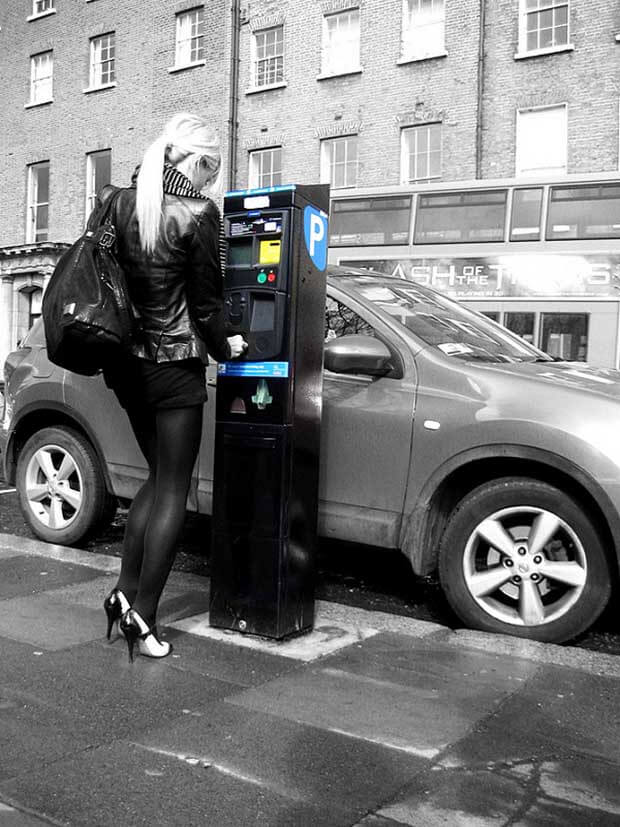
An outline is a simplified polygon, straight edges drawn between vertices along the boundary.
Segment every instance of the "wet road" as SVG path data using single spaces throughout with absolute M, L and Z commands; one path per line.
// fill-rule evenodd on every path
M 434 576 L 422 578 L 414 576 L 407 561 L 399 552 L 342 542 L 321 540 L 319 546 L 317 598 L 371 610 L 380 611 L 437 622 L 456 629 L 461 625 L 447 604 Z M 188 513 L 174 569 L 205 576 L 209 574 L 209 549 L 210 523 L 208 518 Z M 573 644 L 580 647 L 620 655 L 620 616 L 615 605 L 611 605 L 591 630 Z M 0 478 L 0 532 L 30 537 L 34 537 L 21 514 L 15 492 L 7 490 L 8 486 Z M 120 556 L 126 513 L 125 509 L 119 509 L 113 523 L 92 540 L 81 546 L 95 553 Z

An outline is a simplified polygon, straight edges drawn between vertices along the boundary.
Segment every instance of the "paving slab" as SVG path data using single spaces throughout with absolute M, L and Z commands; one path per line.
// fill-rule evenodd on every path
M 230 703 L 343 733 L 428 758 L 435 757 L 450 744 L 465 736 L 479 720 L 489 714 L 522 685 L 522 681 L 537 668 L 526 662 L 507 662 L 502 657 L 474 651 L 437 650 L 431 658 L 423 642 L 386 632 L 321 661 L 321 666 L 288 675 L 229 698 Z
M 524 685 L 520 692 L 507 699 L 495 713 L 486 718 L 472 734 L 459 742 L 443 759 L 447 763 L 468 765 L 500 760 L 515 761 L 563 757 L 578 753 L 620 764 L 620 680 L 562 667 L 541 666 Z
M 67 760 L 55 763 L 42 774 L 29 774 L 0 784 L 0 794 L 29 802 L 29 807 L 39 815 L 59 819 L 64 823 L 94 827 L 154 827 L 271 827 L 350 827 L 351 820 L 337 810 L 294 800 L 270 789 L 253 776 L 241 777 L 223 768 L 180 760 L 174 756 L 150 752 L 130 743 L 116 743 L 85 751 Z
M 139 732 L 185 714 L 184 710 L 199 710 L 213 700 L 241 689 L 238 685 L 175 668 L 175 653 L 162 661 L 139 657 L 134 664 L 128 662 L 126 648 L 122 639 L 112 645 L 100 641 L 53 652 L 41 651 L 40 656 L 31 655 L 29 663 L 1 641 L 4 668 L 0 676 L 0 690 L 17 701 L 33 702 L 46 709 L 50 725 L 62 727 L 74 735 L 89 737 L 94 743 L 135 736 Z
M 0 600 L 22 596 L 37 594 L 58 587 L 90 580 L 96 575 L 91 568 L 79 565 L 24 555 L 15 555 L 0 559 Z
M 223 768 L 237 777 L 252 777 L 261 785 L 288 798 L 348 813 L 351 824 L 395 794 L 418 773 L 427 768 L 428 762 L 416 756 L 326 730 L 245 709 L 224 700 L 215 702 L 207 709 L 191 718 L 176 720 L 158 729 L 151 729 L 136 740 L 144 748 L 155 753 L 174 754 L 181 760 L 191 760 Z

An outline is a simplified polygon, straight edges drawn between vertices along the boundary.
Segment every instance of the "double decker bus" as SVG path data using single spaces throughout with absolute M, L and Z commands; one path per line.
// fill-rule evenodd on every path
M 485 180 L 332 191 L 329 261 L 386 272 L 434 287 L 495 320 L 552 355 L 567 361 L 585 361 L 605 367 L 620 368 L 620 173 L 564 176 L 560 178 Z

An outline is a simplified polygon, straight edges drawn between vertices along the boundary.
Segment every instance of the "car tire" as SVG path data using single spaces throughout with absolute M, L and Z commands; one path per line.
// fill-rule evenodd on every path
M 527 478 L 501 478 L 477 487 L 459 502 L 444 531 L 439 548 L 439 575 L 442 588 L 453 610 L 467 626 L 490 632 L 508 634 L 541 641 L 560 643 L 574 638 L 591 626 L 606 606 L 611 592 L 610 566 L 600 538 L 583 506 L 566 493 L 546 483 Z
M 26 521 L 36 536 L 47 542 L 63 545 L 77 544 L 97 528 L 105 518 L 111 516 L 115 501 L 107 492 L 100 463 L 92 444 L 79 432 L 65 425 L 43 429 L 33 434 L 26 442 L 18 454 L 16 481 L 21 510 Z

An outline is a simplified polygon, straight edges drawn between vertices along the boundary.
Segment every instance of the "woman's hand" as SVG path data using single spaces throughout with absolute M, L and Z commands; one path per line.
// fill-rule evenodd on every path
M 235 335 L 226 338 L 230 347 L 232 359 L 236 358 L 242 355 L 248 348 L 248 344 L 241 335 Z

